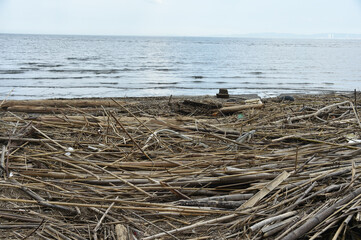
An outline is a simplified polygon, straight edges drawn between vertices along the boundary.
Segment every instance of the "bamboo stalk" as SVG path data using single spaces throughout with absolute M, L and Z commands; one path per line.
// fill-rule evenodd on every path
M 316 217 L 321 220 L 302 234 L 314 238 L 328 236 L 339 238 L 357 225 L 357 220 L 350 220 L 360 209 L 360 194 L 346 203 L 336 207 L 333 212 L 324 218 L 318 216 L 361 187 L 361 168 L 359 124 L 348 96 L 335 94 L 331 96 L 298 96 L 297 101 L 290 103 L 280 103 L 267 98 L 262 109 L 249 109 L 240 115 L 214 116 L 212 110 L 203 108 L 202 101 L 192 98 L 187 102 L 182 98 L 174 97 L 170 107 L 168 98 L 146 99 L 122 99 L 119 107 L 113 100 L 106 100 L 115 106 L 101 105 L 94 107 L 89 99 L 89 106 L 79 106 L 73 101 L 50 105 L 39 105 L 35 107 L 59 108 L 60 115 L 15 113 L 4 110 L 0 112 L 0 145 L 8 148 L 8 154 L 4 153 L 4 165 L 8 167 L 9 178 L 0 182 L 2 191 L 0 216 L 4 226 L 25 225 L 34 226 L 31 230 L 16 229 L 16 233 L 10 228 L 1 230 L 11 238 L 24 238 L 37 227 L 43 218 L 45 223 L 30 237 L 47 239 L 56 235 L 59 239 L 121 238 L 134 237 L 138 239 L 153 238 L 195 239 L 216 238 L 282 239 Z M 250 140 L 241 144 L 238 140 L 246 135 L 240 133 L 255 133 Z M 209 99 L 217 102 L 209 105 L 222 105 L 223 99 Z M 76 217 L 68 214 L 62 208 L 72 209 Z M 30 101 L 23 105 L 36 106 Z M 295 168 L 295 154 L 297 150 L 297 163 Z M 280 128 L 279 119 L 285 120 Z M 121 127 L 109 112 L 121 123 Z M 20 184 L 11 183 L 12 178 Z
M 361 188 L 358 188 L 358 189 L 353 192 L 352 192 L 344 198 L 340 200 L 334 204 L 330 207 L 318 213 L 317 215 L 310 219 L 301 226 L 283 238 L 282 240 L 287 240 L 296 239 L 302 236 L 307 232 L 326 218 L 331 214 L 340 206 L 350 201 L 356 197 L 361 194 Z
M 292 216 L 298 213 L 297 211 L 293 211 L 291 212 L 285 213 L 280 215 L 269 218 L 257 223 L 250 227 L 251 232 L 252 231 L 256 231 L 263 227 L 264 226 L 271 223 L 275 221 L 282 220 L 285 218 L 291 217 Z

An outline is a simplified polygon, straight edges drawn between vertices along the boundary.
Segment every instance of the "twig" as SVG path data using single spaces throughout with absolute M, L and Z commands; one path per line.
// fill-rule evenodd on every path
M 13 88 L 3 100 L 0 104 L 0 109 L 4 103 L 5 103 L 7 99 L 11 94 L 14 90 L 16 88 Z
M 43 206 L 48 207 L 55 208 L 64 211 L 75 214 L 77 214 L 77 211 L 71 208 L 65 207 L 66 206 L 61 206 L 54 204 L 52 204 L 48 202 L 43 198 L 17 181 L 13 178 L 11 178 L 10 181 L 18 186 L 26 193 L 31 197 L 36 200 L 38 204 Z
M 31 232 L 25 237 L 21 240 L 26 240 L 28 238 L 38 230 L 44 222 L 45 220 L 44 218 L 39 225 Z
M 95 236 L 94 237 L 96 240 L 97 231 L 99 230 L 100 226 L 105 218 L 106 216 L 114 205 L 116 203 L 114 202 L 112 203 L 111 204 L 104 213 L 98 222 L 93 231 Z M 118 196 L 117 196 L 115 200 L 119 199 L 118 198 Z
M 153 161 L 150 157 L 139 145 L 134 139 L 128 132 L 115 116 L 110 112 L 109 113 L 112 117 L 123 130 L 126 134 L 132 141 L 137 147 L 144 155 L 145 156 L 151 161 L 153 162 Z

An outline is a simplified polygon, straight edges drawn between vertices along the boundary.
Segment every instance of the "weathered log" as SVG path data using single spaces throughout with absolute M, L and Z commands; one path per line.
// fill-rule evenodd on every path
M 237 112 L 242 110 L 258 108 L 262 108 L 264 105 L 263 103 L 260 103 L 256 104 L 251 104 L 239 105 L 227 107 L 220 108 L 219 111 L 223 113 L 232 113 Z
M 34 113 L 59 113 L 64 112 L 64 109 L 56 107 L 47 107 L 41 106 L 23 105 L 14 105 L 4 108 L 4 107 L 1 109 L 11 112 L 15 112 Z
M 69 106 L 78 107 L 102 107 L 100 106 L 107 107 L 115 107 L 118 105 L 111 100 L 98 100 L 90 99 L 91 100 L 74 99 L 54 100 L 56 99 L 52 100 L 17 100 L 5 101 L 0 107 L 5 108 L 15 106 L 32 106 L 63 107 Z M 125 105 L 125 102 L 121 102 L 124 103 Z

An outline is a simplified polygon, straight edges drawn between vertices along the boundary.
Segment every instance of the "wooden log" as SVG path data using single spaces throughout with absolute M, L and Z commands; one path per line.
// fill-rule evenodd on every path
M 227 107 L 223 107 L 219 109 L 220 112 L 225 113 L 232 113 L 243 110 L 255 108 L 261 108 L 265 105 L 263 103 L 260 103 L 256 104 L 251 104 L 239 105 Z
M 65 109 L 54 107 L 35 106 L 29 105 L 14 105 L 12 106 L 4 108 L 3 106 L 3 110 L 13 112 L 17 112 L 34 113 L 59 113 L 64 112 Z M 67 109 L 66 111 L 68 111 Z
M 111 100 L 91 100 L 69 99 L 65 99 L 63 100 L 17 100 L 7 101 L 3 103 L 1 107 L 4 108 L 21 105 L 22 106 L 38 106 L 59 107 L 64 107 L 68 106 L 79 107 L 101 107 L 99 106 L 108 107 L 115 107 L 118 105 Z M 124 104 L 127 102 L 123 102 Z
M 70 115 L 65 117 L 61 115 L 42 115 L 37 117 L 26 118 L 25 120 L 29 120 L 47 122 L 62 122 L 79 123 L 83 123 L 88 120 L 88 124 L 97 123 L 107 123 L 109 117 L 103 116 L 72 116 Z M 137 117 L 140 121 L 144 122 L 148 121 L 147 125 L 153 124 L 156 125 L 164 125 L 168 124 L 179 125 L 184 122 L 194 121 L 194 118 L 188 117 L 177 118 L 163 117 L 159 117 L 156 119 L 149 117 Z M 129 123 L 134 123 L 134 117 L 121 116 L 117 118 L 122 122 Z M 2 120 L 5 121 L 15 122 L 20 120 L 14 117 L 3 117 Z M 187 128 L 181 128 L 182 130 Z

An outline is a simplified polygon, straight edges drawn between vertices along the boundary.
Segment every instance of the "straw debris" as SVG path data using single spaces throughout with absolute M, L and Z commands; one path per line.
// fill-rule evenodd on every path
M 8 239 L 107 239 L 124 240 L 147 239 L 314 239 L 319 237 L 331 239 L 357 239 L 360 233 L 361 185 L 361 146 L 360 132 L 361 128 L 355 96 L 344 94 L 314 96 L 306 95 L 295 97 L 295 101 L 282 101 L 273 98 L 248 101 L 237 97 L 230 100 L 205 97 L 144 98 L 14 101 L 2 101 L 0 116 L 0 237 Z

